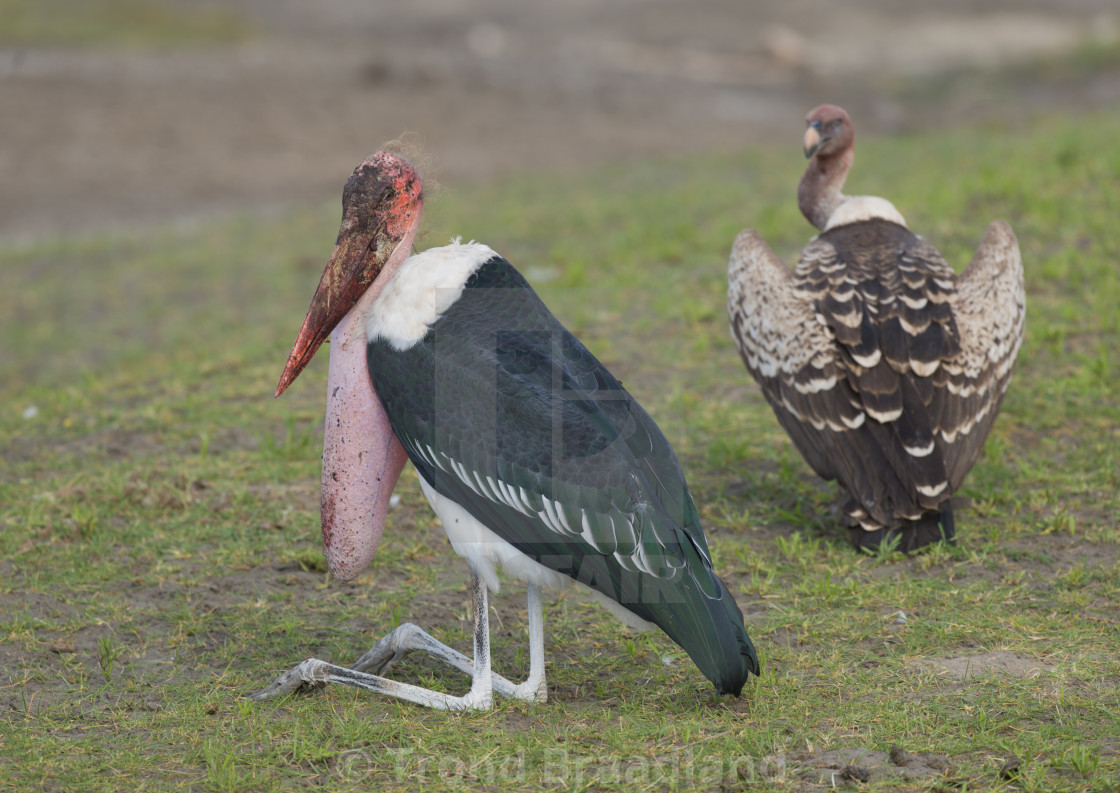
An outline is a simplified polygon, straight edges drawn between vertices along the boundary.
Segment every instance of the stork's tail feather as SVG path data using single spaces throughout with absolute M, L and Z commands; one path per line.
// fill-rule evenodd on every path
M 704 592 L 691 572 L 681 576 L 671 593 L 671 599 L 645 603 L 634 611 L 662 628 L 668 636 L 684 649 L 704 674 L 715 686 L 718 693 L 739 696 L 750 674 L 759 675 L 761 670 L 757 652 L 745 629 L 743 615 L 725 584 L 709 568 L 697 571 L 698 576 L 709 576 L 717 589 L 714 597 Z
M 868 530 L 858 525 L 848 528 L 849 539 L 857 550 L 875 554 L 884 543 L 906 554 L 914 553 L 925 547 L 943 540 L 950 544 L 955 544 L 955 525 L 951 503 L 945 502 L 941 510 L 928 512 L 916 520 L 903 522 L 900 526 L 890 529 Z

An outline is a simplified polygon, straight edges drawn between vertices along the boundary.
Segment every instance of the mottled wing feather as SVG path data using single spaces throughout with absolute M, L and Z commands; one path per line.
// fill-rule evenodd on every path
M 859 458 L 864 466 L 856 471 L 849 465 L 841 481 L 861 507 L 851 515 L 870 528 L 919 517 L 924 510 L 934 508 L 945 497 L 946 479 L 941 453 L 936 447 L 922 395 L 920 372 L 929 372 L 943 355 L 956 354 L 956 332 L 948 307 L 931 298 L 953 274 L 934 249 L 895 223 L 871 221 L 832 229 L 807 245 L 796 274 L 799 289 L 835 335 L 853 398 L 867 414 L 867 421 L 838 440 L 845 458 Z
M 732 251 L 729 298 L 732 332 L 748 367 L 802 454 L 821 476 L 837 478 L 849 493 L 848 514 L 868 528 L 893 527 L 939 507 L 959 485 L 978 456 L 1000 406 L 1022 338 L 1025 300 L 1019 250 L 1008 225 L 992 223 L 969 268 L 959 279 L 933 247 L 894 222 L 871 220 L 830 229 L 806 245 L 795 273 L 785 269 L 756 233 L 743 232 Z M 805 388 L 809 382 L 828 387 Z
M 744 358 L 798 448 L 818 473 L 839 480 L 849 493 L 848 514 L 870 528 L 893 525 L 934 508 L 948 495 L 945 465 L 927 409 L 941 360 L 959 354 L 959 340 L 949 301 L 953 293 L 952 272 L 933 248 L 894 223 L 873 221 L 831 229 L 806 245 L 795 273 L 785 269 L 754 234 L 745 235 L 732 258 L 731 314 L 733 331 Z M 811 350 L 812 357 L 827 364 L 837 381 L 826 388 L 800 391 L 796 387 L 815 378 L 803 369 Z M 774 375 L 768 379 L 758 364 L 760 340 L 768 340 Z M 797 327 L 811 327 L 816 344 L 810 348 L 793 334 Z M 783 350 L 798 349 L 800 354 L 785 354 L 775 335 L 792 340 Z M 777 300 L 762 291 L 761 283 L 783 294 Z M 753 321 L 741 316 L 754 313 Z
M 943 446 L 951 489 L 956 489 L 981 453 L 984 442 L 999 411 L 1024 334 L 1026 297 L 1020 252 L 1015 235 L 1007 222 L 997 221 L 990 225 L 970 264 L 957 280 L 953 308 L 960 333 L 960 353 L 943 365 L 943 385 L 931 400 L 930 409 L 939 444 Z
M 781 423 L 811 466 L 824 478 L 836 478 L 830 446 L 820 432 L 827 426 L 843 426 L 859 420 L 857 407 L 832 399 L 814 398 L 819 394 L 832 392 L 845 374 L 839 361 L 832 334 L 817 316 L 812 306 L 795 292 L 793 274 L 754 230 L 745 230 L 739 234 L 732 248 L 729 264 L 728 308 L 732 335 L 747 369 L 758 383 Z

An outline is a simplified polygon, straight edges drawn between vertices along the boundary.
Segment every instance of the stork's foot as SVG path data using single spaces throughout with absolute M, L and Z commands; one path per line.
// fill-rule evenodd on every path
M 544 702 L 547 695 L 544 674 L 543 624 L 540 585 L 529 583 L 528 602 L 530 637 L 530 673 L 527 682 L 517 685 L 491 672 L 487 596 L 485 585 L 476 573 L 471 573 L 474 619 L 474 661 L 438 641 L 414 624 L 405 623 L 380 640 L 350 668 L 337 666 L 314 658 L 306 660 L 291 670 L 275 679 L 271 685 L 250 697 L 255 700 L 263 700 L 295 692 L 306 687 L 320 687 L 328 683 L 337 683 L 388 695 L 433 708 L 447 710 L 490 709 L 494 690 L 503 696 L 529 701 Z M 387 679 L 379 674 L 371 674 L 366 670 L 385 671 L 404 655 L 417 649 L 471 676 L 472 688 L 464 697 L 454 697 L 424 688 Z
M 324 688 L 328 680 L 326 668 L 331 665 L 313 658 L 306 660 L 287 672 L 280 675 L 267 687 L 253 694 L 249 698 L 257 701 L 261 701 L 276 697 L 294 693 L 305 688 Z
M 544 679 L 543 626 L 540 586 L 529 584 L 530 674 L 525 684 L 517 685 L 491 672 L 487 594 L 485 586 L 480 577 L 472 571 L 471 581 L 474 619 L 474 661 L 439 642 L 415 625 L 407 622 L 379 641 L 350 668 L 342 667 L 316 659 L 308 659 L 278 678 L 269 686 L 251 697 L 255 700 L 263 700 L 295 692 L 306 687 L 317 687 L 330 683 L 337 683 L 388 695 L 433 708 L 446 710 L 491 709 L 495 689 L 501 695 L 529 701 L 544 701 L 546 694 Z M 411 650 L 421 650 L 472 677 L 472 688 L 465 696 L 456 697 L 416 686 L 391 680 L 365 670 L 384 671 Z
M 464 696 L 456 697 L 354 670 L 312 658 L 304 661 L 289 671 L 279 676 L 266 688 L 254 694 L 249 698 L 259 701 L 294 693 L 305 688 L 320 688 L 329 683 L 341 684 L 391 696 L 436 709 L 447 710 L 489 710 L 492 706 L 492 694 L 489 685 L 476 685 Z
M 384 675 L 406 654 L 413 651 L 420 651 L 474 678 L 474 665 L 471 659 L 440 642 L 415 624 L 404 623 L 382 638 L 349 668 L 359 672 L 371 672 L 376 675 Z M 529 679 L 518 685 L 496 673 L 491 673 L 493 691 L 501 696 L 531 702 L 544 702 L 548 699 L 542 661 L 539 671 L 531 669 Z
M 393 666 L 410 651 L 437 648 L 446 652 L 448 656 L 447 662 L 465 672 L 473 675 L 473 665 L 470 659 L 440 643 L 416 625 L 412 623 L 402 623 L 399 627 L 383 637 L 351 666 L 353 670 L 383 675 L 390 671 Z M 460 659 L 466 663 L 466 669 L 455 662 Z

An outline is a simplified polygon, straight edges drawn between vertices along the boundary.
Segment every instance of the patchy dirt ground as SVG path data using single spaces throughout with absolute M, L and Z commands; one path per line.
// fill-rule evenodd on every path
M 409 130 L 420 136 L 445 183 L 528 169 L 561 169 L 625 157 L 740 145 L 756 139 L 797 139 L 805 110 L 825 99 L 846 104 L 866 133 L 1002 118 L 1022 119 L 1043 111 L 1115 105 L 1120 99 L 1120 66 L 1098 63 L 1053 69 L 1039 64 L 1115 38 L 1120 17 L 1112 0 L 952 1 L 935 6 L 862 0 L 840 4 L 808 0 L 780 4 L 735 0 L 521 3 L 514 0 L 426 0 L 399 5 L 337 0 L 307 6 L 290 0 L 235 0 L 254 35 L 241 45 L 203 51 L 114 53 L 1 48 L 0 240 L 17 240 L 280 206 L 333 196 L 356 161 L 384 141 Z
M 951 772 L 952 765 L 948 758 L 939 755 L 914 753 L 895 746 L 889 752 L 875 751 L 862 747 L 825 751 L 808 750 L 790 759 L 789 768 L 803 781 L 831 788 L 859 783 L 880 782 L 887 780 L 899 780 L 929 783 Z

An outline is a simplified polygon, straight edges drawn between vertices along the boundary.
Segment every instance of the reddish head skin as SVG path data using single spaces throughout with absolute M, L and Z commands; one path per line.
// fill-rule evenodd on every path
M 333 575 L 346 581 L 355 577 L 369 564 L 380 543 L 391 493 L 407 459 L 372 386 L 365 355 L 367 341 L 364 326 L 369 307 L 404 260 L 409 256 L 423 206 L 421 182 L 413 167 L 397 156 L 380 151 L 359 165 L 346 184 L 343 196 L 343 218 L 335 248 L 322 276 L 275 393 L 278 397 L 297 377 L 329 334 L 331 343 L 321 491 L 321 526 L 328 563 Z
M 831 214 L 844 199 L 841 190 L 854 158 L 854 129 L 848 114 L 838 106 L 825 104 L 814 108 L 806 117 L 807 127 L 803 140 L 803 151 L 810 160 L 800 181 L 798 191 L 799 208 L 810 223 L 819 229 L 824 229 Z
M 410 231 L 414 234 L 422 209 L 423 199 L 421 182 L 415 169 L 401 158 L 385 152 L 378 152 L 362 162 L 348 179 L 343 194 L 343 217 L 334 250 L 324 271 L 277 387 L 275 396 L 279 397 L 310 361 L 321 344 L 382 273 L 391 255 Z M 404 246 L 405 255 L 412 245 L 410 237 L 409 245 Z

